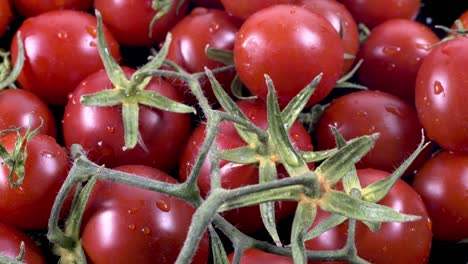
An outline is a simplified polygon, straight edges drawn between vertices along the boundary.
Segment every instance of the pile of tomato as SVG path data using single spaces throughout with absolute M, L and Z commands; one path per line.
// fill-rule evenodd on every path
M 397 0 L 195 0 L 141 1 L 121 0 L 0 0 L 0 167 L 0 263 L 53 263 L 67 255 L 46 237 L 52 206 L 73 165 L 70 148 L 79 143 L 89 160 L 100 166 L 158 181 L 175 184 L 190 179 L 207 133 L 205 107 L 221 108 L 211 83 L 205 74 L 205 67 L 218 72 L 213 73 L 220 85 L 254 126 L 266 131 L 269 126 L 266 100 L 268 96 L 266 74 L 273 84 L 281 110 L 318 75 L 321 79 L 297 120 L 288 127 L 289 140 L 297 151 L 308 152 L 334 149 L 337 143 L 332 127 L 346 140 L 379 132 L 379 137 L 371 151 L 356 163 L 357 174 L 363 186 L 386 178 L 417 149 L 423 134 L 428 144 L 380 203 L 402 213 L 421 216 L 419 221 L 382 223 L 378 231 L 373 233 L 364 223 L 357 222 L 355 240 L 358 256 L 372 263 L 446 263 L 468 263 L 468 109 L 465 104 L 468 93 L 468 37 L 468 4 L 462 0 L 441 1 Z M 86 259 L 91 263 L 174 263 L 184 242 L 196 207 L 170 195 L 110 181 L 98 181 L 94 186 L 85 209 L 78 236 Z M 246 156 L 242 164 L 220 159 L 218 171 L 222 188 L 231 189 L 259 183 L 259 164 L 248 161 Z M 242 232 L 259 240 L 270 241 L 257 205 L 225 212 L 221 215 Z M 338 250 L 347 243 L 348 224 L 344 223 L 306 242 L 307 250 Z M 219 123 L 216 145 L 219 152 L 241 148 L 252 142 L 229 121 Z M 199 83 L 205 97 L 203 102 L 177 74 L 143 79 L 139 74 L 155 65 L 161 70 L 200 74 Z M 280 235 L 286 245 L 297 202 L 292 201 L 275 202 L 275 215 Z M 292 263 L 292 258 L 247 248 L 239 263 Z M 212 188 L 213 163 L 208 157 L 197 170 L 200 199 L 208 197 Z M 213 263 L 209 237 L 206 233 L 201 239 L 192 263 Z M 65 200 L 60 217 L 65 220 L 73 199 L 72 193 Z M 319 210 L 312 228 L 328 217 L 329 213 Z M 277 167 L 278 179 L 289 178 L 287 167 Z M 233 255 L 230 240 L 222 239 L 232 261 Z M 166 63 L 156 61 L 160 50 L 167 52 Z M 98 18 L 104 23 L 103 32 L 98 32 Z M 312 170 L 320 164 L 311 162 L 306 165 Z

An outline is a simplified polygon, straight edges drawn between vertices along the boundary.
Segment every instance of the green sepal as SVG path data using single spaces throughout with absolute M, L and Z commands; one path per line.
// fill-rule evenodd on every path
M 356 163 L 365 155 L 366 155 L 373 146 L 378 137 L 378 134 L 374 134 L 369 136 L 362 136 L 349 141 L 347 145 L 338 150 L 338 152 L 323 162 L 320 166 L 316 168 L 315 172 L 329 180 L 329 186 L 333 186 L 339 181 L 347 174 L 351 167 Z
M 252 148 L 248 146 L 244 146 L 237 148 L 220 151 L 218 154 L 218 158 L 224 160 L 235 163 L 240 164 L 256 164 L 260 161 L 260 157 L 256 151 Z
M 24 264 L 23 259 L 24 259 L 25 251 L 25 243 L 22 241 L 21 240 L 20 247 L 20 251 L 16 257 L 15 258 L 11 258 L 6 256 L 0 255 L 0 264 Z
M 219 236 L 213 227 L 210 224 L 209 229 L 209 230 L 211 245 L 211 250 L 213 257 L 213 263 L 216 264 L 229 264 L 229 262 L 226 251 Z
M 233 65 L 234 63 L 233 52 L 230 50 L 219 49 L 206 46 L 205 51 L 205 55 L 206 53 L 207 57 L 213 60 L 224 64 L 225 65 Z
M 8 58 L 8 52 L 5 52 L 2 65 L 0 66 L 2 69 L 0 70 L 9 76 L 1 76 L 0 79 L 0 90 L 4 88 L 13 85 L 16 80 L 21 72 L 22 69 L 24 65 L 25 57 L 24 45 L 21 37 L 21 33 L 22 32 L 18 31 L 17 36 L 18 50 L 18 54 L 17 59 L 13 68 L 10 73 L 10 62 Z
M 258 97 L 254 95 L 244 96 L 242 92 L 243 92 L 244 85 L 240 79 L 238 74 L 236 73 L 231 83 L 230 88 L 232 93 L 234 97 L 240 100 L 246 100 L 255 99 Z
M 291 247 L 293 259 L 295 264 L 306 264 L 307 262 L 306 248 L 304 243 L 307 230 L 311 227 L 316 216 L 317 210 L 316 206 L 310 203 L 306 202 L 300 202 L 297 207 L 292 225 L 291 236 Z
M 298 94 L 291 100 L 281 113 L 285 128 L 286 131 L 290 131 L 289 130 L 297 119 L 309 100 L 312 95 L 319 84 L 322 78 L 323 74 L 321 73 L 314 78 L 311 83 L 310 83 Z
M 172 39 L 172 35 L 169 31 L 166 35 L 166 38 L 164 43 L 160 50 L 153 56 L 152 56 L 151 60 L 140 68 L 132 75 L 131 80 L 136 80 L 134 81 L 139 82 L 138 78 L 147 78 L 146 72 L 151 70 L 158 69 L 163 65 L 166 59 Z M 143 77 L 139 76 L 143 75 Z
M 135 147 L 138 141 L 139 133 L 139 108 L 138 104 L 134 103 L 123 103 L 122 106 L 122 113 L 124 128 L 124 137 L 125 145 L 124 149 L 131 149 Z
M 315 238 L 327 231 L 341 224 L 346 221 L 348 217 L 342 215 L 336 214 L 332 214 L 327 218 L 319 223 L 313 228 L 307 232 L 307 233 L 304 237 L 305 241 L 307 241 Z
M 149 30 L 148 34 L 149 38 L 152 38 L 153 32 L 153 28 L 158 19 L 159 19 L 170 11 L 171 6 L 173 1 L 171 0 L 152 0 L 152 9 L 156 11 L 156 14 L 155 14 L 150 22 L 148 30 Z M 185 0 L 180 0 L 183 1 Z
M 144 105 L 159 109 L 166 111 L 177 113 L 196 113 L 195 108 L 176 101 L 170 99 L 150 90 L 140 90 L 133 96 L 136 101 L 137 102 Z
M 121 105 L 125 98 L 125 91 L 122 89 L 105 89 L 107 90 L 102 90 L 97 92 L 93 94 L 90 94 L 82 95 L 80 99 L 80 103 L 85 106 L 92 106 L 96 107 Z
M 275 206 L 275 202 L 268 202 L 264 203 L 261 203 L 260 206 L 261 217 L 264 225 L 267 231 L 270 235 L 277 246 L 281 246 L 281 242 L 278 234 L 276 225 Z M 262 159 L 259 165 L 259 183 L 272 182 L 277 179 L 277 170 L 275 162 L 270 160 Z
M 330 190 L 322 195 L 319 205 L 321 209 L 332 213 L 347 216 L 347 217 L 362 221 L 381 222 L 401 222 L 416 221 L 421 219 L 421 216 L 409 215 L 400 213 L 389 207 L 353 198 L 346 194 L 335 190 Z
M 273 82 L 269 76 L 265 74 L 265 77 L 268 89 L 267 102 L 267 114 L 269 127 L 268 131 L 270 132 L 272 142 L 274 145 L 281 159 L 282 163 L 288 172 L 290 176 L 294 176 L 303 175 L 309 172 L 309 168 L 292 144 L 288 136 L 282 117 L 277 99 L 276 93 Z

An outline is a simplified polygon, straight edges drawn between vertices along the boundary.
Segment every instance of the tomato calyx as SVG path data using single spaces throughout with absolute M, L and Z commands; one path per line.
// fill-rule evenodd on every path
M 7 87 L 14 87 L 14 83 L 19 75 L 23 67 L 25 58 L 24 46 L 21 37 L 21 32 L 18 32 L 17 36 L 18 48 L 18 54 L 17 59 L 12 70 L 11 67 L 11 63 L 9 59 L 10 53 L 0 49 L 0 55 L 2 63 L 0 65 L 0 90 L 1 90 Z
M 441 25 L 435 25 L 435 28 L 440 29 L 450 34 L 446 36 L 446 37 L 442 39 L 437 43 L 431 46 L 431 48 L 441 44 L 442 43 L 456 38 L 457 37 L 461 36 L 462 37 L 466 37 L 468 34 L 468 29 L 466 29 L 461 21 L 462 20 L 457 19 L 454 23 L 455 29 L 451 28 Z
M 152 9 L 156 11 L 156 13 L 150 22 L 149 26 L 149 30 L 148 34 L 149 38 L 152 38 L 153 34 L 153 28 L 158 19 L 159 19 L 165 15 L 169 12 L 172 6 L 173 1 L 171 0 L 152 0 L 152 4 L 151 5 Z M 185 0 L 181 0 L 178 4 L 176 9 L 176 13 L 178 13 L 180 8 L 181 8 Z
M 25 255 L 25 244 L 22 240 L 20 246 L 20 251 L 17 256 L 13 259 L 5 256 L 0 255 L 0 263 L 15 264 L 23 264 L 23 260 Z
M 170 34 L 168 34 L 167 38 L 160 52 L 150 61 L 135 72 L 130 79 L 127 79 L 122 69 L 113 58 L 110 54 L 103 32 L 102 16 L 96 9 L 96 15 L 98 22 L 97 31 L 99 52 L 106 70 L 108 76 L 115 88 L 103 90 L 93 94 L 84 95 L 80 98 L 80 102 L 86 106 L 110 106 L 121 105 L 122 109 L 122 115 L 124 126 L 125 136 L 125 144 L 124 149 L 131 149 L 135 147 L 138 142 L 139 135 L 138 130 L 138 125 L 139 105 L 144 105 L 166 111 L 178 113 L 196 113 L 194 108 L 170 99 L 152 91 L 145 90 L 145 88 L 151 80 L 151 76 L 148 76 L 144 73 L 149 70 L 159 68 L 163 63 L 167 53 L 171 39 Z

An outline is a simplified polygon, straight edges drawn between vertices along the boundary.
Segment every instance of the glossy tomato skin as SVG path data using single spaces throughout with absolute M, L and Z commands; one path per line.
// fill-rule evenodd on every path
M 90 263 L 123 263 L 174 263 L 186 237 L 192 216 L 196 210 L 190 205 L 179 199 L 160 193 L 118 183 L 98 181 L 95 186 L 85 212 L 82 230 L 81 241 Z M 128 165 L 114 169 L 124 172 L 163 182 L 176 183 L 174 179 L 162 171 L 146 166 Z M 201 241 L 192 263 L 198 264 L 207 263 L 209 252 L 209 240 L 206 232 Z
M 205 67 L 213 69 L 226 65 L 208 58 L 205 52 L 207 46 L 214 48 L 232 51 L 237 32 L 241 24 L 241 21 L 222 10 L 202 8 L 195 8 L 185 17 L 171 29 L 172 41 L 166 58 L 173 61 L 190 73 L 203 72 Z M 230 86 L 235 74 L 234 70 L 219 73 L 214 76 L 218 80 L 226 91 L 230 91 Z M 186 100 L 192 104 L 197 104 L 196 100 L 189 90 L 186 83 L 175 79 L 171 79 L 171 83 L 183 92 Z M 208 79 L 204 78 L 200 80 L 203 90 L 210 102 L 217 102 Z
M 65 149 L 56 142 L 54 138 L 41 134 L 37 134 L 26 145 L 27 156 L 25 164 L 25 173 L 23 182 L 19 187 L 11 188 L 8 179 L 10 170 L 7 166 L 2 164 L 0 168 L 0 193 L 2 193 L 0 201 L 0 222 L 8 224 L 24 229 L 41 229 L 47 227 L 51 209 L 56 196 L 68 173 L 70 159 Z M 1 137 L 1 143 L 9 153 L 12 153 L 17 137 L 17 133 L 8 133 Z
M 4 34 L 7 29 L 7 28 L 11 22 L 14 18 L 14 17 L 11 5 L 10 0 L 3 0 L 5 1 L 0 1 L 0 37 Z
M 240 261 L 240 264 L 255 264 L 264 263 L 285 264 L 293 264 L 293 262 L 292 258 L 287 257 L 274 254 L 255 249 L 248 249 L 244 251 Z M 231 264 L 232 263 L 234 256 L 233 252 L 227 256 Z
M 421 198 L 413 188 L 402 180 L 398 180 L 384 199 L 379 202 L 379 204 L 390 207 L 397 211 L 408 214 L 417 215 L 423 219 L 413 222 L 400 223 L 394 222 L 382 223 L 381 228 L 375 233 L 371 231 L 361 222 L 357 222 L 355 239 L 357 248 L 357 252 L 360 257 L 372 263 L 378 264 L 405 263 L 427 263 L 432 245 L 432 229 L 431 222 L 424 204 Z M 347 221 L 345 223 L 331 230 L 312 240 L 306 241 L 306 248 L 313 250 L 332 250 L 341 248 L 346 244 L 347 230 Z M 364 187 L 372 183 L 389 177 L 390 173 L 384 171 L 372 169 L 361 169 L 357 171 L 362 186 Z M 322 221 L 327 218 L 328 213 L 319 211 L 318 216 L 318 221 Z M 310 261 L 309 264 L 326 263 L 341 264 L 347 262 L 316 262 Z M 342 190 L 341 182 L 336 188 Z
M 358 23 L 363 23 L 369 28 L 373 28 L 387 20 L 397 18 L 411 19 L 414 20 L 418 14 L 421 4 L 421 0 L 340 0 L 348 9 Z
M 156 167 L 167 172 L 176 166 L 180 152 L 190 132 L 190 114 L 173 113 L 145 106 L 140 106 L 139 119 L 139 131 L 141 139 L 134 149 L 123 150 L 124 144 L 124 131 L 122 117 L 121 106 L 103 107 L 88 107 L 81 104 L 80 99 L 82 95 L 95 93 L 102 90 L 114 87 L 103 69 L 85 78 L 70 97 L 65 109 L 63 123 L 64 140 L 67 148 L 74 144 L 79 144 L 83 146 L 91 160 L 100 164 L 104 164 L 108 167 L 114 167 L 127 164 L 144 165 Z M 182 101 L 182 97 L 174 87 L 161 79 L 153 78 L 146 88 L 176 101 Z M 127 67 L 122 67 L 128 79 L 135 70 Z
M 251 93 L 265 99 L 267 95 L 267 89 L 264 74 L 268 74 L 274 83 L 280 105 L 283 107 L 319 74 L 323 72 L 323 78 L 309 101 L 308 106 L 316 103 L 328 95 L 341 74 L 344 60 L 344 49 L 339 35 L 326 19 L 300 6 L 286 5 L 276 5 L 262 10 L 248 18 L 239 30 L 234 47 L 234 56 L 235 66 L 240 78 L 247 87 Z
M 258 165 L 246 165 L 240 166 L 237 164 L 221 160 L 220 165 L 221 180 L 223 188 L 232 189 L 258 183 Z M 185 181 L 190 173 L 193 165 L 203 143 L 205 136 L 206 125 L 200 124 L 192 133 L 182 153 L 179 166 L 179 176 L 181 181 Z M 258 232 L 264 229 L 258 206 L 253 206 L 229 211 L 224 214 L 225 218 L 243 231 L 250 234 Z M 250 120 L 261 129 L 267 129 L 267 116 L 265 103 L 259 100 L 243 100 L 236 103 L 239 107 Z M 219 151 L 227 150 L 247 145 L 240 137 L 231 122 L 225 121 L 219 125 L 220 132 L 216 139 Z M 290 138 L 296 148 L 305 151 L 312 151 L 313 149 L 310 136 L 304 128 L 299 122 L 295 122 L 289 132 Z M 203 197 L 207 196 L 211 188 L 210 181 L 210 160 L 206 159 L 201 168 L 198 180 L 198 186 Z M 293 213 L 296 206 L 293 202 L 276 203 L 276 216 L 278 221 L 280 221 Z M 278 170 L 278 178 L 288 177 L 288 175 L 283 167 L 279 165 Z M 313 169 L 313 163 L 309 166 Z
M 357 164 L 357 168 L 373 168 L 391 172 L 396 168 L 414 151 L 421 140 L 421 133 L 422 127 L 418 120 L 417 114 L 414 108 L 399 98 L 383 92 L 367 90 L 348 94 L 333 100 L 321 117 L 317 126 L 316 134 L 317 146 L 322 150 L 336 147 L 333 134 L 331 132 L 330 126 L 336 127 L 346 140 L 375 133 L 381 133 L 373 148 Z M 416 169 L 419 165 L 430 156 L 430 149 L 421 153 L 419 160 L 412 166 Z M 407 173 L 413 172 L 408 170 Z
M 97 21 L 95 17 L 84 12 L 71 10 L 59 10 L 45 13 L 25 20 L 19 28 L 25 49 L 25 61 L 23 69 L 17 80 L 21 87 L 37 95 L 48 104 L 62 106 L 66 104 L 68 94 L 88 75 L 104 67 L 97 49 L 96 27 Z M 109 31 L 104 30 L 110 53 L 116 60 L 120 60 L 119 46 Z M 16 61 L 18 46 L 16 35 L 11 44 L 12 61 Z
M 23 17 L 29 17 L 38 15 L 49 11 L 56 10 L 69 9 L 87 11 L 92 7 L 93 0 L 59 0 L 61 1 L 53 0 L 43 0 L 39 1 L 33 0 L 13 0 L 13 4 L 17 12 Z
M 133 0 L 94 0 L 94 7 L 101 12 L 104 24 L 106 25 L 121 45 L 143 47 L 141 46 L 149 47 L 160 42 L 164 41 L 167 32 L 179 21 L 184 17 L 188 9 L 188 1 L 184 1 L 179 9 L 176 8 L 182 0 L 171 0 L 171 6 L 168 13 L 159 18 L 154 25 L 151 39 L 149 36 L 149 26 L 152 19 L 156 15 L 157 11 L 152 8 L 152 0 L 141 0 L 137 1 Z
M 32 239 L 25 234 L 19 230 L 11 226 L 0 223 L 0 256 L 5 256 L 14 259 L 19 255 L 20 251 L 20 246 L 23 241 L 25 248 L 25 254 L 22 260 L 23 263 L 32 264 L 45 264 L 47 263 L 43 254 Z
M 468 156 L 465 154 L 459 154 L 446 151 L 441 151 L 425 163 L 418 172 L 415 177 L 413 183 L 413 187 L 422 197 L 425 203 L 433 223 L 433 231 L 435 239 L 449 241 L 458 241 L 468 237 L 468 203 L 466 203 L 466 196 L 468 188 L 468 174 L 466 173 L 468 166 Z
M 295 0 L 264 0 L 260 1 L 238 0 L 234 1 L 228 0 L 220 0 L 223 5 L 225 10 L 232 15 L 244 20 L 246 19 L 251 15 L 260 10 L 274 5 L 285 4 L 293 4 Z
M 383 91 L 397 96 L 414 106 L 414 92 L 417 73 L 423 59 L 429 54 L 431 47 L 436 44 L 439 40 L 438 36 L 428 27 L 418 22 L 407 19 L 392 19 L 384 22 L 373 29 L 370 35 L 363 44 L 359 50 L 358 59 L 363 59 L 363 62 L 357 73 L 359 81 L 370 89 Z
M 360 43 L 359 40 L 359 34 L 357 25 L 351 14 L 344 5 L 334 0 L 297 0 L 296 4 L 304 7 L 324 17 L 330 22 L 337 32 L 340 32 L 340 27 L 342 32 L 342 41 L 345 53 L 350 55 L 355 56 L 358 51 Z M 343 66 L 343 74 L 348 72 L 353 65 L 354 59 L 346 59 Z
M 37 96 L 25 90 L 19 89 L 8 89 L 0 92 L 0 131 L 14 127 L 21 127 L 25 128 L 29 127 L 32 131 L 42 124 L 42 126 L 39 131 L 40 133 L 49 135 L 55 138 L 57 135 L 56 121 L 49 107 Z
M 422 63 L 418 72 L 416 82 L 415 99 L 415 103 L 419 118 L 429 138 L 445 149 L 455 151 L 464 152 L 468 152 L 468 139 L 466 136 L 468 132 L 468 111 L 465 100 L 468 95 L 468 91 L 465 86 L 468 81 L 468 74 L 464 68 L 468 58 L 468 38 L 464 37 L 458 37 L 456 39 L 443 43 L 432 49 Z

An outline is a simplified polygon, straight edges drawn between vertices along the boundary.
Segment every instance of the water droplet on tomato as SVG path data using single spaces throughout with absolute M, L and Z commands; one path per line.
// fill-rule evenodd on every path
M 131 230 L 135 230 L 135 228 L 136 228 L 134 224 L 130 224 L 129 226 L 128 224 L 128 228 Z
M 170 203 L 169 205 L 166 201 L 162 200 L 158 200 L 156 203 L 157 208 L 164 212 L 166 212 L 170 211 Z
M 140 209 L 135 207 L 130 209 L 126 212 L 130 215 L 133 215 L 137 213 L 139 210 Z
M 149 227 L 143 227 L 141 230 L 142 233 L 146 235 L 148 235 L 152 232 L 151 231 Z
M 115 132 L 115 128 L 112 126 L 107 126 L 107 132 L 111 134 L 113 134 Z
M 68 33 L 65 31 L 59 31 L 57 34 L 58 38 L 64 40 L 62 39 L 67 39 L 68 37 Z
M 401 51 L 400 47 L 389 47 L 387 46 L 382 48 L 382 52 L 386 55 L 392 55 L 396 54 Z
M 356 114 L 360 117 L 367 117 L 368 115 L 369 114 L 365 111 L 360 111 Z
M 388 65 L 387 66 L 387 71 L 394 71 L 396 68 L 396 64 L 392 63 Z
M 399 107 L 395 105 L 386 105 L 384 106 L 386 110 L 386 111 L 393 114 L 399 116 L 397 117 L 401 117 L 404 118 L 405 116 L 400 107 Z
M 300 139 L 300 135 L 296 133 L 292 135 L 292 137 L 295 141 L 299 141 Z
M 219 30 L 220 26 L 218 23 L 211 23 L 211 25 L 209 26 L 209 30 L 212 34 L 213 33 Z
M 92 41 L 90 41 L 89 44 L 90 47 L 97 47 L 97 46 L 96 42 Z
M 67 99 L 71 99 L 73 97 L 73 93 L 68 93 L 67 97 L 69 98 Z
M 430 49 L 430 45 L 422 43 L 416 43 L 415 45 L 417 49 L 421 49 L 427 51 Z
M 48 158 L 53 158 L 54 156 L 55 155 L 47 151 L 43 151 L 39 154 L 43 157 Z
M 444 92 L 444 87 L 442 85 L 440 81 L 435 81 L 433 85 L 434 91 L 434 92 L 436 95 L 440 94 Z
M 96 38 L 97 36 L 97 31 L 96 27 L 92 26 L 88 26 L 86 27 L 86 31 L 92 38 Z

